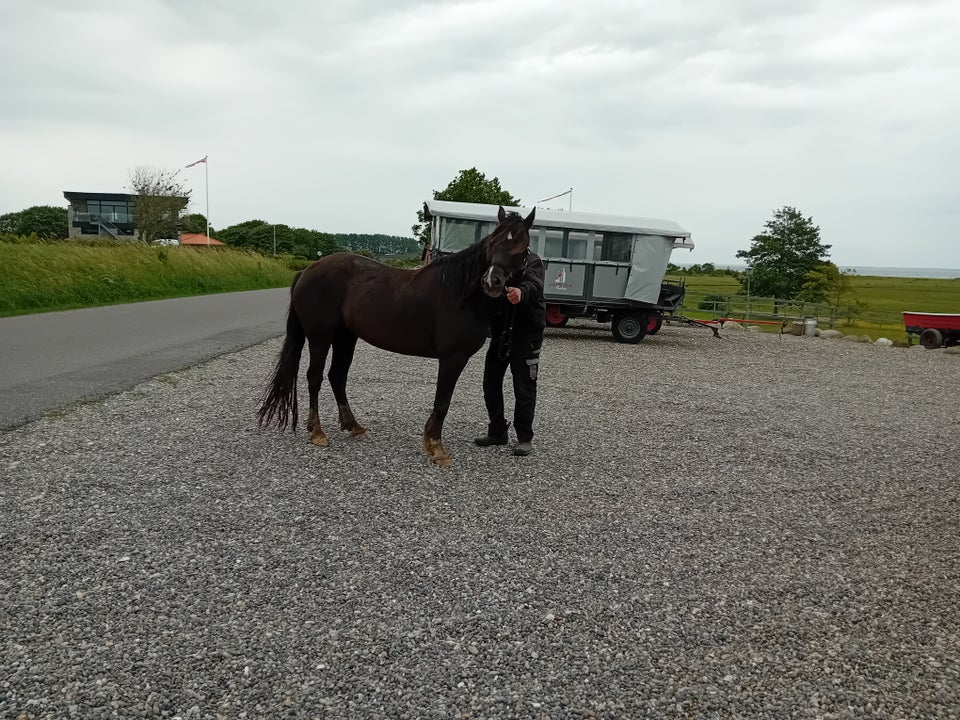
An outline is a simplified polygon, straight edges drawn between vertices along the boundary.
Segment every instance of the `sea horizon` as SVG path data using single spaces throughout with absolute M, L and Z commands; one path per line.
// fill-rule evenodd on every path
M 854 272 L 858 275 L 863 276 L 944 279 L 960 279 L 960 268 L 925 268 L 903 267 L 867 266 L 837 265 L 842 272 Z M 746 265 L 724 264 L 713 263 L 716 268 L 742 271 L 746 269 Z M 674 263 L 681 267 L 687 268 L 696 264 L 702 265 L 705 263 Z

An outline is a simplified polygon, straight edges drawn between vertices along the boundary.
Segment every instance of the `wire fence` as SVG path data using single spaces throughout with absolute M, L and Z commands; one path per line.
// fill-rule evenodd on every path
M 735 294 L 719 294 L 688 290 L 683 300 L 682 308 L 685 312 L 696 311 L 710 314 L 714 319 L 725 318 L 764 321 L 790 321 L 808 318 L 816 319 L 819 327 L 833 328 L 837 325 L 852 323 L 885 326 L 903 324 L 900 314 L 869 311 L 865 308 L 853 306 L 843 306 L 767 297 Z

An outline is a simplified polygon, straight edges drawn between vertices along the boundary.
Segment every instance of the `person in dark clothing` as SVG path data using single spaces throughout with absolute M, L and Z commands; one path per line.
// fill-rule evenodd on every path
M 505 300 L 491 323 L 491 338 L 485 359 L 483 379 L 483 394 L 489 418 L 487 434 L 473 441 L 481 447 L 508 444 L 508 424 L 505 417 L 503 382 L 507 368 L 511 371 L 515 400 L 513 423 L 518 442 L 513 451 L 516 456 L 530 455 L 537 393 L 537 383 L 546 312 L 543 294 L 545 269 L 542 259 L 529 248 L 523 266 L 506 281 Z

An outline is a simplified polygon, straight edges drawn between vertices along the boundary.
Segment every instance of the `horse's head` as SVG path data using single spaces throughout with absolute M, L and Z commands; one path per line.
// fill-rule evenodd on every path
M 498 214 L 498 225 L 482 242 L 488 266 L 481 280 L 482 289 L 489 297 L 498 297 L 503 293 L 507 278 L 519 269 L 523 264 L 529 244 L 529 231 L 533 224 L 535 215 L 535 207 L 526 219 L 514 211 L 506 213 L 501 205 Z

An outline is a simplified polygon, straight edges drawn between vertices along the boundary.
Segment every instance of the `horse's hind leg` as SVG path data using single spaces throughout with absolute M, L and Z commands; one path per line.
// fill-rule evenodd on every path
M 310 342 L 310 362 L 307 372 L 309 403 L 309 413 L 306 427 L 311 434 L 311 443 L 320 446 L 328 446 L 328 439 L 322 428 L 319 417 L 318 404 L 318 395 L 322 383 L 327 354 L 330 346 L 330 342 Z
M 334 339 L 331 365 L 328 377 L 338 405 L 340 424 L 342 429 L 350 432 L 353 436 L 358 437 L 365 435 L 367 430 L 358 423 L 353 414 L 346 395 L 346 385 L 349 369 L 351 365 L 357 340 L 357 336 L 348 330 L 342 328 Z

